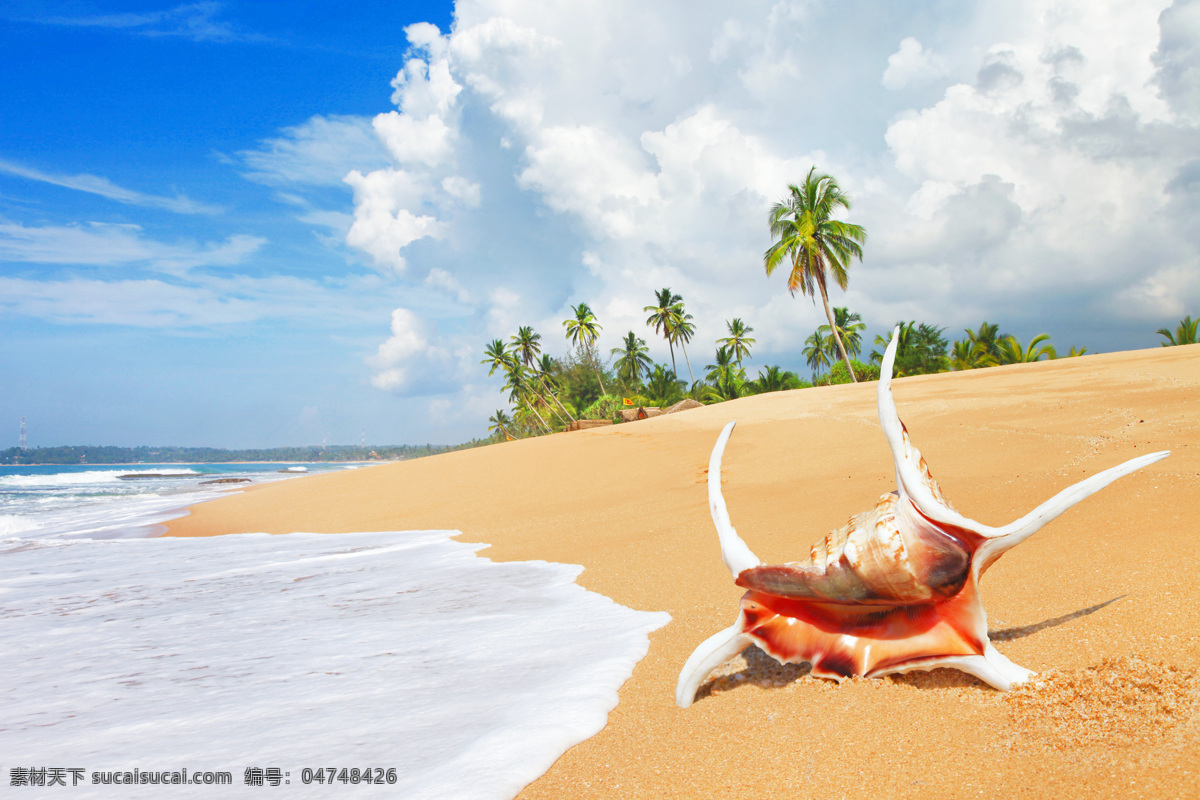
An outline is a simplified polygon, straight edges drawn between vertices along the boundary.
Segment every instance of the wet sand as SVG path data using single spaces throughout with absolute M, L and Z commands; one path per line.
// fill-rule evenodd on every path
M 707 686 L 688 710 L 674 705 L 675 681 L 686 658 L 705 638 L 733 623 L 741 594 L 723 565 L 706 503 L 706 461 L 723 424 L 738 419 L 723 465 L 724 491 L 736 529 L 763 561 L 801 559 L 815 541 L 894 487 L 891 457 L 875 416 L 875 383 L 775 393 L 638 422 L 259 486 L 194 508 L 190 516 L 168 523 L 172 535 L 455 529 L 463 541 L 490 543 L 480 556 L 500 560 L 540 559 L 584 565 L 579 583 L 635 609 L 668 611 L 675 621 L 651 636 L 651 649 L 627 683 L 604 731 L 570 750 L 520 798 L 1005 797 L 1200 797 L 1200 401 L 1200 345 L 1091 356 L 894 381 L 900 415 L 950 501 L 966 516 L 994 526 L 1010 522 L 1073 482 L 1144 453 L 1167 449 L 1172 457 L 1128 476 L 1067 512 L 990 569 L 980 585 L 994 643 L 1011 660 L 1040 673 L 1027 687 L 1006 695 L 954 670 L 832 684 L 750 650 Z

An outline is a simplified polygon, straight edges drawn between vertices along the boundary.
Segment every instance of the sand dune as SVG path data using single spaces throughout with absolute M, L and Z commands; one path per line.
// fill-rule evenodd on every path
M 880 680 L 820 681 L 750 651 L 686 710 L 674 706 L 674 686 L 681 666 L 699 642 L 734 621 L 740 594 L 722 563 L 705 499 L 708 454 L 724 422 L 739 420 L 724 460 L 724 493 L 739 533 L 765 562 L 796 560 L 821 536 L 895 487 L 890 456 L 875 416 L 874 383 L 764 395 L 616 427 L 520 441 L 413 461 L 265 485 L 202 506 L 168 526 L 175 535 L 269 532 L 458 529 L 463 540 L 492 543 L 482 555 L 497 560 L 540 559 L 584 565 L 580 583 L 635 609 L 668 611 L 675 621 L 656 633 L 602 733 L 568 751 L 522 798 L 611 797 L 1200 797 L 1200 407 L 1200 345 L 1094 356 L 895 381 L 899 412 L 950 501 L 965 515 L 995 526 L 1013 520 L 1070 483 L 1140 454 L 1167 449 L 1173 456 L 1120 481 L 1065 514 L 998 562 L 981 583 L 994 642 L 1012 661 L 1040 672 L 1036 684 L 1007 696 L 949 669 Z

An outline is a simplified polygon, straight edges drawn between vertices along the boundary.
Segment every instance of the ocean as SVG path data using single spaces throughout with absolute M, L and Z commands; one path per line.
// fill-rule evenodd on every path
M 510 798 L 545 771 L 566 749 L 603 729 L 619 689 L 648 649 L 648 633 L 668 623 L 669 615 L 631 610 L 577 585 L 578 566 L 540 562 L 494 563 L 475 554 L 486 546 L 453 541 L 454 531 L 223 536 L 197 539 L 158 538 L 162 521 L 237 484 L 204 484 L 217 478 L 290 479 L 280 465 L 139 465 L 132 467 L 3 467 L 0 473 L 0 777 L 8 786 L 67 785 L 76 797 L 204 797 L 275 792 L 284 797 Z M 309 465 L 312 472 L 341 466 Z

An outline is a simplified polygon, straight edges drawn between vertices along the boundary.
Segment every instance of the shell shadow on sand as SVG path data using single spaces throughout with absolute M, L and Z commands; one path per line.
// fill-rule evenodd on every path
M 779 689 L 809 675 L 812 668 L 810 663 L 781 664 L 757 646 L 752 644 L 739 656 L 731 660 L 713 679 L 702 685 L 696 696 L 698 700 L 751 684 L 763 689 Z M 920 689 L 966 688 L 971 687 L 986 688 L 988 684 L 970 675 L 951 668 L 941 668 L 929 671 L 917 671 L 887 676 L 886 680 Z M 1009 642 L 1090 615 L 1128 596 L 1120 595 L 1104 602 L 1034 624 L 989 631 L 989 639 L 993 642 Z

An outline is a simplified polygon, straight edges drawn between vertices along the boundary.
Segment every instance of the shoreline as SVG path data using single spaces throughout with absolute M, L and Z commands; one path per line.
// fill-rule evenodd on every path
M 748 654 L 749 665 L 710 688 L 687 710 L 674 706 L 674 685 L 682 664 L 699 643 L 733 621 L 740 593 L 722 564 L 706 503 L 705 476 L 710 449 L 726 420 L 739 420 L 723 462 L 723 489 L 735 527 L 764 562 L 779 563 L 801 557 L 812 543 L 895 487 L 890 457 L 875 415 L 873 382 L 762 395 L 629 424 L 490 446 L 251 487 L 190 508 L 187 516 L 166 522 L 169 535 L 453 529 L 460 541 L 491 544 L 481 555 L 496 561 L 541 560 L 585 566 L 577 583 L 636 610 L 670 612 L 674 622 L 650 635 L 651 648 L 626 684 L 604 730 L 567 752 L 519 797 L 745 797 L 811 795 L 957 798 L 966 794 L 1128 796 L 1131 781 L 1144 796 L 1200 797 L 1200 716 L 1194 673 L 1200 669 L 1200 590 L 1193 565 L 1200 563 L 1200 537 L 1191 531 L 1200 458 L 1200 348 L 1176 347 L 902 379 L 893 384 L 900 415 L 949 499 L 965 516 L 999 525 L 1020 516 L 1065 486 L 1137 455 L 1169 448 L 1172 457 L 1117 482 L 1065 514 L 996 564 L 981 585 L 996 646 L 1013 661 L 1041 673 L 1042 694 L 1003 695 L 953 670 L 835 684 Z M 1078 719 L 1061 721 L 1030 703 L 1050 696 L 1074 711 L 1063 686 L 1088 676 L 1176 689 L 1173 711 L 1155 716 L 1139 705 L 1115 706 L 1119 732 L 1105 739 Z
M 51 466 L 74 467 L 80 466 L 89 467 L 121 467 L 175 465 L 193 465 L 200 466 L 208 464 L 214 465 L 265 464 L 284 464 L 299 465 L 322 464 L 348 464 L 369 465 L 394 463 L 400 460 L 390 461 L 245 461 L 216 461 L 212 462 L 178 461 L 84 463 L 69 464 L 47 463 L 9 464 L 0 464 L 0 467 L 16 467 Z

